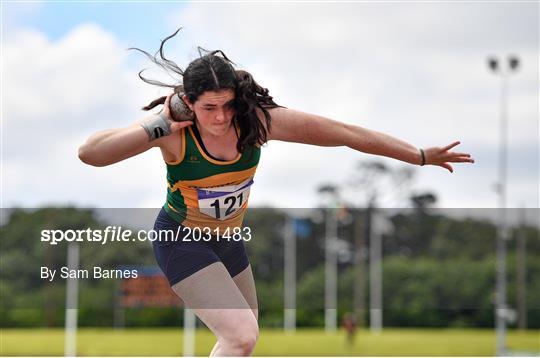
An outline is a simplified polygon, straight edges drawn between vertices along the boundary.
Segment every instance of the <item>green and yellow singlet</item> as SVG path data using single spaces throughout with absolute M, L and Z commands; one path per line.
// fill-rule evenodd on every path
M 222 161 L 211 158 L 204 150 L 191 127 L 181 129 L 182 144 L 180 159 L 176 162 L 167 162 L 167 179 L 168 183 L 167 198 L 164 208 L 172 218 L 182 225 L 192 228 L 209 228 L 213 230 L 218 229 L 224 231 L 228 228 L 241 227 L 249 196 L 250 189 L 260 156 L 260 146 L 250 146 L 232 161 Z

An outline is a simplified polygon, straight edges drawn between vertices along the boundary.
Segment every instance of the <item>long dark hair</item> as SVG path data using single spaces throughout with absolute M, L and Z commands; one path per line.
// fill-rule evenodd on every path
M 193 104 L 204 91 L 213 91 L 223 89 L 231 89 L 235 91 L 235 122 L 240 130 L 240 136 L 237 145 L 237 150 L 241 153 L 249 146 L 265 144 L 271 124 L 271 117 L 267 109 L 279 107 L 274 101 L 268 90 L 257 83 L 249 72 L 235 69 L 234 64 L 221 50 L 208 51 L 198 46 L 199 58 L 193 61 L 183 70 L 174 62 L 166 58 L 164 54 L 164 44 L 179 32 L 181 28 L 162 40 L 159 49 L 153 56 L 143 50 L 136 48 L 129 48 L 142 52 L 153 62 L 173 76 L 178 76 L 178 83 L 169 84 L 146 78 L 141 74 L 146 70 L 141 70 L 138 75 L 144 82 L 154 85 L 172 88 L 175 93 L 184 93 Z M 156 99 L 141 109 L 149 110 L 165 102 L 166 96 Z M 264 113 L 266 128 L 260 121 L 257 115 L 257 107 Z

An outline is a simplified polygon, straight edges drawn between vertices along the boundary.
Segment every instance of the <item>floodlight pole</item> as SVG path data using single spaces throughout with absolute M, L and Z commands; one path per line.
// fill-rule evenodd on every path
M 290 213 L 287 217 L 287 221 L 285 229 L 284 241 L 284 322 L 284 329 L 287 334 L 294 333 L 296 327 L 296 232 L 295 219 Z
M 382 265 L 382 240 L 383 232 L 381 220 L 382 220 L 373 209 L 370 214 L 371 216 L 371 220 L 369 238 L 369 275 L 370 309 L 370 330 L 374 333 L 379 333 L 382 331 L 383 323 L 383 300 L 382 302 L 383 293 L 382 280 L 383 282 Z
M 65 357 L 75 357 L 77 349 L 77 341 L 76 337 L 77 333 L 78 315 L 78 277 L 69 277 L 66 281 L 66 297 L 65 320 L 65 330 L 64 353 Z M 75 242 L 69 242 L 67 250 L 67 266 L 71 272 L 76 272 L 79 268 L 79 261 L 80 253 L 79 244 Z
M 184 304 L 183 312 L 184 314 L 183 347 L 183 357 L 195 357 L 195 338 L 196 322 L 196 318 L 195 314 L 192 309 L 187 308 Z
M 325 185 L 318 189 L 319 193 L 328 194 L 326 213 L 325 228 L 325 293 L 324 299 L 325 315 L 325 333 L 335 333 L 337 329 L 337 291 L 338 287 L 337 283 L 338 279 L 337 275 L 338 271 L 337 247 L 338 225 L 337 211 L 340 200 L 337 187 L 333 185 Z
M 325 241 L 325 333 L 334 333 L 337 329 L 337 257 L 336 244 L 338 231 L 337 214 L 337 208 L 329 208 L 327 211 Z
M 492 57 L 488 58 L 488 66 L 493 73 L 500 76 L 501 80 L 500 111 L 500 127 L 499 131 L 500 137 L 498 181 L 497 186 L 499 198 L 499 220 L 497 234 L 497 260 L 496 283 L 496 306 L 495 311 L 496 333 L 496 352 L 497 356 L 504 356 L 507 354 L 506 347 L 506 325 L 507 321 L 506 286 L 506 241 L 509 239 L 506 214 L 507 202 L 507 163 L 508 141 L 508 80 L 511 73 L 516 71 L 519 66 L 519 59 L 514 56 L 507 56 L 507 68 L 501 68 L 499 59 Z

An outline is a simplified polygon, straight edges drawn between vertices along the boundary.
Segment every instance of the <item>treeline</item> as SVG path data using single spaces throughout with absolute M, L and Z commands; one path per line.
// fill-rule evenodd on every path
M 455 219 L 441 213 L 422 209 L 397 212 L 378 212 L 389 219 L 383 235 L 383 313 L 385 326 L 446 327 L 493 327 L 496 260 L 496 228 L 490 221 L 479 219 Z M 372 219 L 374 213 L 369 210 L 341 210 L 336 213 L 325 210 L 313 210 L 308 218 L 291 221 L 283 210 L 254 208 L 246 216 L 245 225 L 252 228 L 253 239 L 246 243 L 255 277 L 259 300 L 261 326 L 283 326 L 283 300 L 284 234 L 292 221 L 297 237 L 297 322 L 299 326 L 322 326 L 324 322 L 324 270 L 326 219 L 330 214 L 338 218 L 338 312 L 340 317 L 347 312 L 359 312 L 365 325 L 368 321 L 369 276 L 367 271 L 370 236 L 377 234 Z M 40 277 L 40 266 L 59 267 L 66 265 L 67 244 L 52 245 L 39 241 L 42 229 L 102 229 L 112 224 L 99 219 L 95 211 L 75 208 L 43 208 L 30 211 L 13 209 L 2 214 L 5 219 L 0 236 L 0 293 L 1 297 L 0 322 L 1 327 L 62 326 L 64 321 L 65 295 L 65 280 L 48 281 Z M 118 292 L 119 280 L 79 279 L 79 305 L 78 320 L 80 326 L 111 326 L 121 324 L 127 326 L 176 326 L 182 323 L 181 308 L 119 308 Z M 508 241 L 507 275 L 508 279 L 508 307 L 518 307 L 518 291 L 525 295 L 527 328 L 540 328 L 540 240 L 538 228 L 523 225 L 509 232 L 514 239 Z M 80 254 L 81 267 L 99 266 L 109 268 L 134 265 L 156 265 L 149 242 L 134 241 L 129 243 L 82 244 Z M 516 236 L 526 243 L 525 275 L 518 277 L 517 242 Z M 362 281 L 364 295 L 360 305 L 354 298 L 354 285 Z M 359 271 L 366 277 L 358 281 Z

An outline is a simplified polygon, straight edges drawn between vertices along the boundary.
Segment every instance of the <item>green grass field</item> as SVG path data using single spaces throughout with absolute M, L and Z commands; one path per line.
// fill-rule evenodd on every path
M 385 329 L 381 334 L 374 334 L 364 331 L 357 334 L 354 345 L 350 346 L 346 344 L 345 334 L 342 330 L 334 334 L 325 334 L 323 330 L 313 329 L 302 329 L 293 334 L 288 335 L 280 330 L 263 329 L 261 333 L 254 355 L 261 356 L 383 356 L 493 356 L 495 352 L 495 335 L 493 330 L 452 329 Z M 78 356 L 180 356 L 182 352 L 182 331 L 178 329 L 127 329 L 123 330 L 82 328 L 78 333 L 77 352 Z M 63 356 L 64 333 L 63 329 L 2 329 L 0 337 L 0 356 Z M 525 332 L 509 331 L 507 338 L 508 348 L 518 352 L 540 353 L 540 330 L 530 330 Z M 196 335 L 196 355 L 207 356 L 216 340 L 209 330 L 199 329 Z

